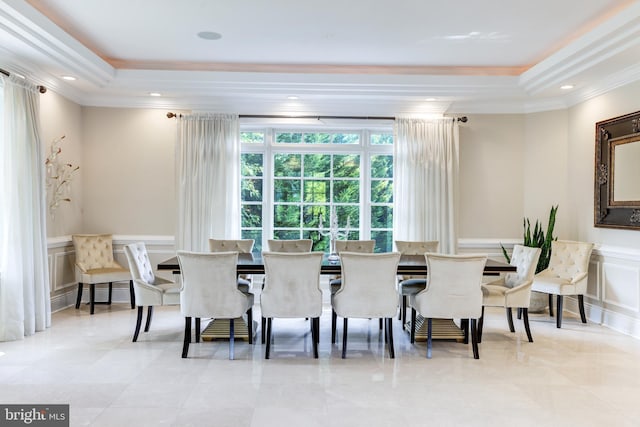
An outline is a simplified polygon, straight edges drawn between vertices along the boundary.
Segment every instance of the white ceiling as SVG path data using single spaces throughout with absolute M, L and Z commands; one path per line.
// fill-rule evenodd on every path
M 21 74 L 83 105 L 224 111 L 251 114 L 355 115 L 366 116 L 430 113 L 530 112 L 566 107 L 640 78 L 640 0 L 467 0 L 447 1 L 411 0 L 326 0 L 319 2 L 300 0 L 63 0 L 0 0 L 0 68 Z M 202 31 L 219 32 L 220 40 L 203 40 L 195 35 Z M 572 91 L 559 90 L 562 84 L 574 84 Z M 78 77 L 74 82 L 63 81 L 63 74 Z M 148 92 L 160 92 L 162 97 L 150 97 Z

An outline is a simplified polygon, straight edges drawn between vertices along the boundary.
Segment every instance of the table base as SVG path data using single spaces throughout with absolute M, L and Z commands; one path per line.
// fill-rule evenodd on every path
M 455 323 L 452 319 L 432 319 L 432 339 L 447 340 L 455 340 L 459 342 L 464 342 L 464 333 Z M 427 324 L 426 319 L 418 315 L 416 318 L 416 322 L 415 341 L 427 341 Z M 404 325 L 406 331 L 410 333 L 411 327 L 410 320 Z
M 224 339 L 229 340 L 229 319 L 212 319 L 201 333 L 201 339 L 204 341 L 212 341 L 218 339 Z M 234 338 L 248 341 L 248 328 L 243 318 L 236 318 L 234 321 Z M 257 326 L 257 322 L 254 321 L 253 329 L 254 337 Z

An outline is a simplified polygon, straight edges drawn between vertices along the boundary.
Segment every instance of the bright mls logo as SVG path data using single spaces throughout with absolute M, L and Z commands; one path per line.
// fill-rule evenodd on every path
M 0 405 L 0 427 L 11 426 L 23 426 L 56 427 L 69 427 L 69 405 L 62 404 L 52 405 L 32 405 L 26 404 L 24 405 Z

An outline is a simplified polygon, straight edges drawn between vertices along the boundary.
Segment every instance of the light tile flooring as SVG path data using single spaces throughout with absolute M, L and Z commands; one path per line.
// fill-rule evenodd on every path
M 379 337 L 378 320 L 353 320 L 350 325 L 348 359 L 340 359 L 340 345 L 330 345 L 330 309 L 327 304 L 321 320 L 320 358 L 312 359 L 307 320 L 274 320 L 275 341 L 271 360 L 263 360 L 264 345 L 236 341 L 236 360 L 228 361 L 228 341 L 191 344 L 189 359 L 180 359 L 183 321 L 176 306 L 157 309 L 150 333 L 142 333 L 137 343 L 130 342 L 136 314 L 123 303 L 109 307 L 97 306 L 95 316 L 89 316 L 87 306 L 54 313 L 51 329 L 17 342 L 0 343 L 0 403 L 69 403 L 72 426 L 318 426 L 554 426 L 637 426 L 640 419 L 640 341 L 593 324 L 584 325 L 568 313 L 562 330 L 556 329 L 553 320 L 544 315 L 531 315 L 531 325 L 535 343 L 527 343 L 521 322 L 516 320 L 516 334 L 509 334 L 503 310 L 487 310 L 480 360 L 473 360 L 470 345 L 441 341 L 435 342 L 432 360 L 425 359 L 425 343 L 412 344 L 395 319 L 396 359 L 390 360 Z M 259 305 L 253 313 L 259 320 Z

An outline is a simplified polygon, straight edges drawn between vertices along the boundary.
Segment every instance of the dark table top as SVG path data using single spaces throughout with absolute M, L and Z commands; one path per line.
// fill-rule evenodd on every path
M 426 275 L 427 271 L 425 257 L 422 255 L 403 255 L 400 260 L 397 270 L 398 274 L 407 275 Z M 237 268 L 238 274 L 264 274 L 264 266 L 261 254 L 239 254 Z M 516 267 L 504 262 L 488 259 L 484 271 L 487 275 L 496 275 L 505 272 L 509 272 L 516 271 Z M 326 253 L 321 264 L 321 274 L 340 274 L 341 268 L 339 261 L 329 261 Z M 158 270 L 171 270 L 175 272 L 179 272 L 180 268 L 177 257 L 173 257 L 158 264 Z

